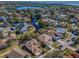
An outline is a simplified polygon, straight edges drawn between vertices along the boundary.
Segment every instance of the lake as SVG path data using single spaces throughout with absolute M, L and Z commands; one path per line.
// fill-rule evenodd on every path
M 17 5 L 16 10 L 24 10 L 36 8 L 42 8 L 37 6 L 36 7 L 32 6 L 18 6 Z

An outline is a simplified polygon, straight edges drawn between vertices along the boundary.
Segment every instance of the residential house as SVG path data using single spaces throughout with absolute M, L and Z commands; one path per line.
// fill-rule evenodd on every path
M 57 16 L 53 19 L 56 19 L 56 21 L 61 21 L 61 17 L 59 16 Z
M 13 48 L 6 56 L 6 57 L 11 58 L 19 58 L 30 57 L 32 55 L 26 51 L 23 50 L 17 47 Z
M 46 34 L 52 37 L 53 36 L 55 31 L 53 30 L 48 30 L 47 29 Z
M 69 37 L 65 40 L 70 40 L 75 41 L 76 40 L 76 36 L 71 33 L 70 33 Z
M 79 9 L 75 9 L 71 10 L 71 12 L 78 13 L 79 13 Z
M 4 39 L 1 40 L 4 42 L 16 40 L 16 35 L 14 34 L 7 35 L 9 34 L 7 33 L 4 34 Z
M 60 33 L 65 33 L 66 31 L 66 29 L 61 27 L 58 27 L 57 26 L 56 31 Z
M 70 55 L 65 55 L 67 56 L 62 56 L 65 58 L 74 58 Z
M 32 20 L 27 16 L 25 16 L 24 19 L 26 22 L 30 22 Z
M 76 16 L 76 17 L 79 22 L 79 15 Z
M 26 23 L 24 23 L 24 25 L 20 31 L 21 32 L 26 32 L 28 28 L 28 27 L 32 26 L 30 24 Z
M 78 49 L 77 47 L 76 52 L 79 53 L 79 48 Z
M 62 18 L 65 18 L 67 16 L 64 14 L 60 14 L 61 19 Z
M 0 21 L 6 20 L 7 19 L 3 16 L 0 16 Z
M 5 30 L 5 28 L 1 27 L 0 28 L 0 32 L 2 32 L 2 34 Z
M 70 32 L 66 32 L 64 36 L 64 39 L 66 39 L 66 41 L 70 39 L 71 35 L 71 33 Z
M 75 18 L 71 18 L 70 21 L 72 23 L 77 23 L 77 19 Z
M 73 25 L 75 26 L 72 26 L 72 31 L 71 29 L 72 34 L 76 35 L 77 36 L 79 34 L 77 25 Z
M 31 40 L 27 42 L 26 41 L 25 47 L 29 49 L 35 56 L 36 54 L 36 56 L 41 54 L 42 52 L 43 51 L 39 48 L 40 46 L 40 44 L 37 40 L 33 39 Z
M 0 41 L 0 50 L 7 47 L 7 44 L 1 40 Z
M 44 18 L 42 18 L 41 21 L 46 24 L 47 22 L 48 24 L 48 19 Z
M 14 40 L 15 38 L 16 40 L 16 35 L 14 34 L 10 34 L 9 38 Z
M 73 53 L 75 54 L 69 54 L 74 58 L 79 58 L 79 54 L 77 53 Z
M 42 34 L 42 35 L 38 37 L 38 40 L 43 43 L 48 45 L 49 44 L 52 42 L 52 37 L 49 36 L 45 34 Z
M 60 33 L 55 31 L 54 34 L 53 38 L 54 40 L 58 40 L 64 38 L 64 36 Z

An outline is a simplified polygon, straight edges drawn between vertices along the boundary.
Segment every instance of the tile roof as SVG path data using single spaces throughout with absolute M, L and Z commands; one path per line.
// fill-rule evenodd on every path
M 25 43 L 27 44 L 25 45 L 30 51 L 31 49 L 31 51 L 34 55 L 38 55 L 41 54 L 42 51 L 41 51 L 39 47 L 40 47 L 40 43 L 36 40 L 33 39 L 31 40 Z
M 43 43 L 46 44 L 50 44 L 52 41 L 52 37 L 49 36 L 45 34 L 42 34 L 42 35 L 38 37 L 38 40 Z
M 11 52 L 7 54 L 7 57 L 10 58 L 24 58 L 27 54 L 28 56 L 31 55 L 27 52 L 19 48 L 13 48 L 15 49 L 11 50 Z
M 3 47 L 7 47 L 7 44 L 1 40 L 0 41 L 0 49 L 5 48 Z
M 73 53 L 75 54 L 69 54 L 74 58 L 79 58 L 79 54 Z

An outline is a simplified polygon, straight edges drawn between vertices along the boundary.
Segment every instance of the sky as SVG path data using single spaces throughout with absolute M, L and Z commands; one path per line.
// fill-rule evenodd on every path
M 68 5 L 66 4 L 71 5 L 79 5 L 79 1 L 22 1 L 24 2 L 20 1 L 23 3 L 27 2 L 38 3 L 51 4 L 59 3 L 64 4 L 65 4 Z M 1 2 L 0 0 L 0 3 L 4 3 L 6 1 Z M 9 2 L 11 2 L 10 0 Z M 13 1 L 12 0 L 12 2 L 13 2 Z
M 60 3 L 64 3 L 62 4 L 66 3 L 64 4 L 70 4 L 79 5 L 79 1 L 38 1 L 40 2 L 36 1 L 39 3 L 44 3 L 49 4 Z

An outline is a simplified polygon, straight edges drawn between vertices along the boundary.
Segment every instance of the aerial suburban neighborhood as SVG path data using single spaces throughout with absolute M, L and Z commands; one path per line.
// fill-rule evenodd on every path
M 52 1 L 45 2 L 47 1 L 40 2 L 42 1 L 37 2 L 27 1 L 29 2 L 25 1 L 26 2 L 21 1 L 17 2 L 17 1 L 12 2 L 10 1 L 0 1 L 0 58 L 79 58 L 79 2 L 76 2 L 75 3 L 71 1 L 72 2 L 61 2 Z M 77 5 L 75 4 L 77 3 Z

